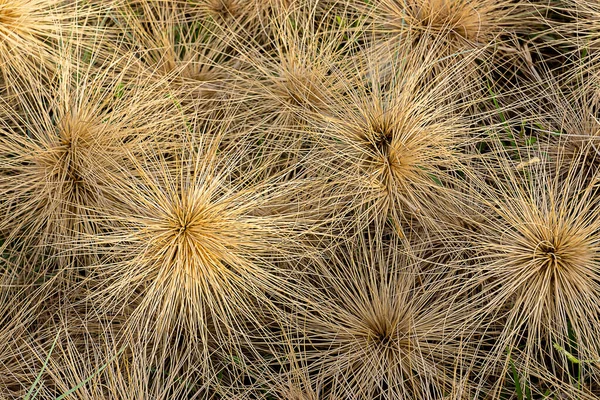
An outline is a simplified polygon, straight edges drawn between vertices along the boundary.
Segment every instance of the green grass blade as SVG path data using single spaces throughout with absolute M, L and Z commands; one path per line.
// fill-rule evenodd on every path
M 569 361 L 575 364 L 580 364 L 580 360 L 574 356 L 569 352 L 557 343 L 554 343 L 554 348 L 566 356 Z
M 508 356 L 509 358 L 509 363 L 513 377 L 517 398 L 519 400 L 525 400 L 523 395 L 523 391 L 518 373 L 516 369 L 514 364 L 510 358 L 510 352 Z
M 38 384 L 41 379 L 42 375 L 48 364 L 51 355 L 59 338 L 60 332 L 59 330 L 52 344 L 44 363 L 34 382 L 30 388 L 27 394 L 24 399 L 25 400 L 29 400 L 36 396 L 39 390 L 38 390 L 32 398 L 33 391 Z
M 109 360 L 91 375 L 77 385 L 61 395 L 54 400 L 60 400 L 64 399 L 68 396 L 76 391 L 84 385 L 101 372 L 125 350 L 125 346 Z

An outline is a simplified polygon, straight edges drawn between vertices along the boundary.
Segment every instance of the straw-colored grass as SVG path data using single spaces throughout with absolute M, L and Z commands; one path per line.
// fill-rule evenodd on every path
M 592 399 L 600 397 L 600 268 L 598 64 L 598 5 L 590 0 L 547 1 L 535 0 L 0 0 L 0 383 L 0 399 L 262 399 L 359 400 Z

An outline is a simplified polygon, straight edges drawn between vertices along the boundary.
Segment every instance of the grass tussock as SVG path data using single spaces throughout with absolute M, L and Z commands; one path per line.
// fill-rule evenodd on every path
M 592 1 L 388 0 L 326 0 L 78 1 L 0 0 L 0 342 L 0 399 L 294 399 L 298 400 L 507 399 L 594 399 L 600 397 L 600 239 L 597 21 L 600 10 Z
M 316 266 L 309 286 L 315 291 L 305 308 L 294 314 L 297 353 L 305 363 L 291 365 L 290 378 L 296 378 L 297 370 L 305 373 L 299 377 L 309 377 L 310 387 L 323 398 L 346 398 L 350 396 L 373 399 L 394 398 L 438 398 L 462 380 L 473 353 L 460 336 L 468 332 L 467 312 L 454 308 L 451 295 L 436 291 L 428 276 L 421 273 L 424 268 L 418 251 L 402 247 L 397 241 L 391 241 L 392 247 L 373 245 L 368 236 L 355 245 L 330 255 Z
M 361 74 L 352 80 L 354 85 L 341 96 L 331 93 L 330 102 L 324 109 L 318 110 L 308 117 L 309 125 L 307 130 L 315 144 L 307 159 L 307 170 L 313 179 L 322 179 L 322 187 L 314 187 L 329 201 L 336 223 L 347 224 L 360 229 L 375 223 L 379 226 L 389 223 L 403 236 L 411 231 L 411 221 L 427 224 L 454 207 L 460 196 L 459 190 L 463 182 L 455 176 L 457 170 L 468 170 L 469 155 L 464 150 L 471 146 L 475 132 L 465 114 L 466 105 L 457 101 L 463 89 L 454 82 L 454 68 L 447 68 L 444 75 L 429 80 L 435 62 L 422 64 L 421 54 L 416 54 L 409 48 L 403 48 L 394 65 L 395 77 L 388 85 L 380 86 L 382 71 L 377 61 L 368 57 L 361 66 L 355 66 Z M 403 76 L 406 70 L 412 71 L 409 76 Z
M 98 240 L 110 243 L 110 255 L 104 264 L 89 267 L 100 274 L 94 300 L 108 311 L 129 301 L 139 301 L 126 324 L 127 335 L 139 346 L 149 346 L 148 352 L 161 363 L 180 363 L 173 351 L 182 346 L 188 357 L 193 355 L 206 380 L 216 379 L 217 371 L 213 363 L 214 353 L 236 351 L 236 340 L 244 340 L 245 329 L 261 329 L 263 318 L 287 299 L 295 300 L 286 272 L 277 268 L 276 263 L 292 258 L 303 247 L 298 241 L 302 232 L 296 225 L 294 214 L 270 211 L 279 202 L 286 203 L 285 192 L 282 187 L 241 172 L 236 166 L 247 156 L 236 149 L 227 155 L 219 151 L 221 136 L 229 129 L 229 125 L 211 124 L 207 126 L 191 124 L 190 138 L 183 141 L 180 148 L 167 156 L 153 155 L 135 165 L 135 173 L 126 178 L 119 193 L 121 203 L 128 206 L 115 216 L 116 226 L 113 232 Z M 180 344 L 171 344 L 177 336 Z
M 507 348 L 513 356 L 522 352 L 523 369 L 527 375 L 544 363 L 551 364 L 553 373 L 562 379 L 569 374 L 570 362 L 558 348 L 567 348 L 576 337 L 578 356 L 588 360 L 595 359 L 598 346 L 595 332 L 597 328 L 595 317 L 598 311 L 594 296 L 598 292 L 596 270 L 598 237 L 597 176 L 578 160 L 566 161 L 567 166 L 561 165 L 566 171 L 562 174 L 542 162 L 529 165 L 520 171 L 508 160 L 500 158 L 497 164 L 490 168 L 490 177 L 500 173 L 508 178 L 504 182 L 497 180 L 484 191 L 482 200 L 492 212 L 482 221 L 480 230 L 471 235 L 463 233 L 476 254 L 468 263 L 464 289 L 469 290 L 477 287 L 477 295 L 469 298 L 471 302 L 481 296 L 480 320 L 484 326 L 499 324 L 495 348 L 489 354 L 491 366 L 494 360 L 502 361 L 508 370 Z M 559 158 L 553 161 L 560 165 L 566 162 Z
M 131 81 L 128 60 L 117 57 L 110 63 L 105 61 L 99 65 L 83 65 L 79 60 L 83 53 L 76 44 L 65 48 L 63 66 L 45 82 L 42 76 L 24 82 L 19 95 L 12 103 L 4 103 L 1 110 L 3 117 L 0 151 L 4 159 L 0 181 L 4 195 L 1 229 L 4 234 L 4 247 L 11 254 L 36 266 L 42 262 L 41 258 L 51 256 L 62 268 L 79 261 L 86 263 L 96 256 L 91 236 L 100 231 L 102 210 L 119 207 L 114 192 L 123 169 L 133 170 L 131 158 L 149 151 L 152 146 L 155 151 L 165 151 L 169 146 L 169 139 L 157 141 L 155 135 L 156 131 L 171 131 L 185 126 L 174 100 L 158 90 L 161 86 L 142 78 Z M 169 114 L 166 119 L 159 111 Z

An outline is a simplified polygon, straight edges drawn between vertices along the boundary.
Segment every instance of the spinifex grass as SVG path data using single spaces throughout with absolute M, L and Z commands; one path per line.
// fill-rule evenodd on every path
M 477 288 L 467 300 L 480 315 L 481 329 L 498 332 L 494 344 L 482 369 L 488 374 L 498 363 L 507 372 L 506 349 L 522 358 L 521 370 L 526 377 L 545 375 L 543 364 L 560 380 L 568 373 L 568 363 L 554 349 L 554 344 L 567 347 L 572 333 L 577 339 L 578 355 L 583 359 L 593 359 L 597 356 L 599 299 L 598 270 L 600 211 L 598 204 L 598 174 L 588 169 L 577 159 L 566 160 L 559 157 L 551 162 L 561 166 L 563 174 L 556 173 L 557 167 L 545 162 L 532 163 L 517 169 L 517 162 L 499 156 L 487 167 L 491 183 L 477 185 L 481 195 L 479 200 L 488 211 L 481 218 L 477 231 L 456 233 L 456 237 L 463 237 L 474 255 L 461 266 L 465 272 L 463 287 L 466 292 Z M 470 210 L 465 215 L 476 216 L 478 211 Z
M 164 84 L 142 77 L 130 78 L 129 59 L 117 56 L 108 60 L 95 60 L 96 52 L 89 64 L 82 61 L 84 50 L 66 37 L 60 67 L 48 77 L 40 75 L 24 81 L 17 98 L 10 104 L 0 101 L 1 124 L 0 129 L 0 186 L 3 196 L 0 200 L 0 229 L 5 239 L 2 249 L 11 253 L 11 257 L 29 260 L 29 266 L 19 263 L 29 271 L 39 268 L 45 258 L 53 257 L 61 268 L 71 267 L 97 258 L 92 236 L 99 232 L 99 211 L 105 212 L 120 201 L 110 193 L 118 186 L 117 177 L 132 165 L 131 159 L 151 146 L 167 152 L 171 132 L 185 126 L 172 99 L 159 90 Z M 123 81 L 131 83 L 126 89 L 119 83 Z
M 591 1 L 395 0 L 0 0 L 0 339 L 0 397 L 39 399 L 84 398 L 197 399 L 354 399 L 358 400 L 547 398 L 590 399 L 600 396 L 599 258 L 600 224 L 598 149 L 598 6 Z
M 474 354 L 462 336 L 468 337 L 469 313 L 453 307 L 451 291 L 455 290 L 448 286 L 446 292 L 438 291 L 441 287 L 424 270 L 426 263 L 421 253 L 402 246 L 395 240 L 390 240 L 388 245 L 382 243 L 376 234 L 357 239 L 355 245 L 341 248 L 313 267 L 314 271 L 307 280 L 313 296 L 305 306 L 291 316 L 290 321 L 296 330 L 290 341 L 298 348 L 290 361 L 289 379 L 308 378 L 309 382 L 299 380 L 297 389 L 303 389 L 326 398 L 344 398 L 351 396 L 367 399 L 388 399 L 411 398 L 436 399 L 451 391 L 465 377 Z
M 39 332 L 33 334 L 38 319 L 44 312 L 43 296 L 34 295 L 26 288 L 11 287 L 13 281 L 4 275 L 0 280 L 2 287 L 0 291 L 0 338 L 4 344 L 0 350 L 0 394 L 9 398 L 25 398 L 29 388 L 27 385 L 32 375 L 32 370 L 39 370 L 41 364 L 29 352 L 32 341 L 36 340 L 45 345 L 52 342 L 51 338 Z
M 505 57 L 516 52 L 512 43 L 516 33 L 528 33 L 539 23 L 535 6 L 525 2 L 482 0 L 375 0 L 369 1 L 351 0 L 342 2 L 347 4 L 348 20 L 362 20 L 365 27 L 355 28 L 362 32 L 365 40 L 371 43 L 371 48 L 383 64 L 390 61 L 389 47 L 395 47 L 399 42 L 409 43 L 416 48 L 433 52 L 432 48 L 436 49 L 435 54 L 441 65 L 437 72 L 442 73 L 446 65 L 467 61 L 460 70 L 461 78 L 466 80 L 477 78 L 481 67 L 494 70 L 495 62 L 479 63 L 475 59 L 485 59 L 500 51 Z M 477 94 L 471 90 L 469 94 Z M 341 3 L 336 0 L 331 3 Z
M 437 63 L 433 58 L 423 63 L 424 54 L 403 46 L 399 49 L 394 65 L 394 78 L 387 84 L 382 83 L 380 64 L 369 56 L 357 65 L 357 77 L 344 83 L 348 91 L 342 96 L 332 93 L 327 98 L 327 106 L 309 115 L 307 131 L 315 145 L 306 158 L 306 174 L 322 184 L 314 184 L 315 198 L 320 198 L 322 212 L 330 211 L 335 223 L 352 230 L 376 223 L 380 230 L 388 222 L 402 236 L 419 224 L 426 225 L 438 216 L 456 207 L 462 180 L 457 178 L 457 171 L 467 169 L 466 162 L 470 157 L 465 150 L 471 145 L 474 129 L 465 117 L 466 105 L 457 100 L 466 86 L 456 85 L 455 68 L 448 68 L 441 74 L 432 79 L 430 73 Z
M 0 80 L 12 90 L 11 86 L 25 75 L 32 74 L 33 79 L 41 71 L 54 68 L 60 61 L 61 54 L 55 51 L 64 37 L 74 33 L 81 35 L 84 31 L 89 37 L 102 36 L 104 27 L 98 25 L 104 14 L 104 10 L 100 7 L 89 2 L 79 1 L 49 0 L 0 0 Z
M 254 146 L 259 157 L 254 157 L 256 163 L 272 165 L 275 173 L 299 164 L 311 145 L 307 128 L 312 117 L 319 118 L 321 112 L 327 115 L 330 105 L 346 95 L 349 88 L 353 86 L 357 67 L 353 53 L 353 42 L 337 24 L 316 23 L 316 10 L 306 7 L 296 9 L 273 19 L 269 28 L 276 34 L 267 42 L 256 39 L 249 41 L 241 37 L 231 41 L 240 66 L 237 72 L 238 78 L 229 90 L 243 100 L 244 110 L 237 118 L 251 128 L 254 133 L 247 135 L 248 129 L 240 131 L 242 135 L 233 133 L 227 138 L 234 145 Z
M 139 73 L 160 81 L 166 76 L 172 75 L 171 85 L 175 88 L 183 87 L 189 90 L 188 100 L 202 101 L 206 99 L 223 96 L 222 86 L 231 79 L 233 58 L 229 53 L 228 36 L 199 20 L 200 11 L 190 2 L 186 3 L 141 1 L 122 4 L 115 10 L 118 14 L 115 18 L 118 29 L 123 36 L 123 45 L 115 50 L 119 52 L 128 51 L 134 53 L 139 62 Z
M 582 168 L 589 169 L 589 177 L 593 176 L 600 169 L 600 122 L 597 116 L 600 105 L 599 77 L 592 74 L 581 75 L 575 79 L 579 85 L 575 87 L 564 85 L 562 79 L 554 76 L 548 72 L 542 79 L 522 84 L 524 88 L 522 95 L 517 101 L 524 110 L 522 116 L 530 133 L 528 138 L 523 135 L 515 135 L 520 141 L 519 146 L 525 146 L 532 143 L 532 138 L 538 143 L 531 148 L 539 148 L 539 158 L 554 161 L 561 158 L 565 161 L 564 166 L 559 163 L 553 163 L 559 173 L 567 172 L 572 164 L 580 164 Z
M 109 311 L 138 298 L 139 303 L 127 321 L 127 331 L 136 346 L 148 346 L 148 356 L 159 365 L 196 359 L 195 366 L 209 385 L 217 381 L 217 371 L 214 363 L 220 358 L 230 359 L 238 351 L 236 341 L 244 339 L 249 330 L 262 328 L 268 321 L 266 316 L 282 302 L 293 302 L 299 291 L 292 291 L 290 271 L 279 270 L 274 263 L 291 257 L 303 247 L 299 239 L 300 226 L 292 214 L 282 214 L 278 209 L 278 204 L 285 204 L 288 190 L 275 179 L 271 181 L 255 180 L 261 171 L 240 173 L 239 166 L 249 155 L 237 149 L 233 152 L 221 152 L 218 147 L 223 137 L 236 122 L 220 122 L 192 121 L 179 149 L 166 156 L 148 153 L 144 159 L 137 160 L 136 170 L 120 185 L 119 197 L 125 208 L 111 215 L 116 223 L 115 233 L 98 238 L 112 244 L 108 260 L 96 268 L 99 272 L 99 288 L 91 295 L 104 310 Z

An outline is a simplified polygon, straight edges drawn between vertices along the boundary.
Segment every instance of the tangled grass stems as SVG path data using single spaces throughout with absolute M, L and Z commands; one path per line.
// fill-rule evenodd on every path
M 500 376 L 505 375 L 509 367 L 506 355 L 506 348 L 513 354 L 521 354 L 523 364 L 521 368 L 525 377 L 545 375 L 544 366 L 561 380 L 569 371 L 567 360 L 556 352 L 553 345 L 568 346 L 573 337 L 577 338 L 578 356 L 584 359 L 596 359 L 598 346 L 597 340 L 598 290 L 597 266 L 598 238 L 597 173 L 589 170 L 577 159 L 569 161 L 559 157 L 552 161 L 532 163 L 523 168 L 517 168 L 517 163 L 500 154 L 489 166 L 488 172 L 491 182 L 478 184 L 481 195 L 479 200 L 489 212 L 483 215 L 477 230 L 460 233 L 474 254 L 465 271 L 464 290 L 472 290 L 469 301 L 479 313 L 482 329 L 496 326 L 497 337 L 484 366 L 486 374 L 499 364 L 501 368 Z M 562 168 L 565 172 L 559 175 L 556 168 Z
M 132 61 L 117 56 L 96 66 L 93 59 L 88 63 L 81 61 L 82 50 L 77 43 L 66 39 L 61 66 L 49 78 L 42 75 L 25 81 L 17 99 L 11 104 L 3 102 L 1 106 L 2 124 L 0 139 L 0 152 L 3 162 L 0 168 L 0 186 L 2 191 L 0 231 L 4 234 L 4 242 L 1 248 L 36 267 L 50 256 L 62 268 L 98 259 L 92 238 L 99 230 L 99 210 L 109 210 L 117 199 L 111 193 L 118 183 L 117 177 L 130 158 L 159 142 L 161 150 L 167 151 L 169 146 L 169 132 L 185 126 L 173 101 L 160 90 L 165 85 L 140 77 L 134 80 L 128 76 L 134 72 L 127 65 Z M 132 83 L 126 88 L 121 85 L 123 81 Z M 28 268 L 21 262 L 22 268 Z
M 182 141 L 182 147 L 169 155 L 149 154 L 137 161 L 136 170 L 121 185 L 120 199 L 125 208 L 113 214 L 117 225 L 113 233 L 97 239 L 111 244 L 106 261 L 100 265 L 91 267 L 99 272 L 99 286 L 93 296 L 102 309 L 109 310 L 139 297 L 139 303 L 128 319 L 127 329 L 136 344 L 148 346 L 150 357 L 157 357 L 158 362 L 181 362 L 170 353 L 180 346 L 186 349 L 186 355 L 197 357 L 196 367 L 208 381 L 216 380 L 218 371 L 213 368 L 214 353 L 230 359 L 238 351 L 236 341 L 253 329 L 258 329 L 269 321 L 260 319 L 282 302 L 293 302 L 300 292 L 291 290 L 290 271 L 279 270 L 273 263 L 293 257 L 301 247 L 299 223 L 293 214 L 282 214 L 277 211 L 277 203 L 286 204 L 287 192 L 284 185 L 275 186 L 276 181 L 255 180 L 250 174 L 240 174 L 237 165 L 249 156 L 238 151 L 227 153 L 219 151 L 220 137 L 228 132 L 229 125 L 199 121 L 190 123 L 192 129 Z
M 469 0 L 142 0 L 80 1 L 0 0 L 0 283 L 0 398 L 298 399 L 592 399 L 600 394 L 598 342 L 598 200 L 596 4 L 582 0 L 557 2 Z
M 189 2 L 184 4 L 169 2 L 136 1 L 132 4 L 128 3 L 119 4 L 116 20 L 118 29 L 124 37 L 122 46 L 115 50 L 121 52 L 126 51 L 134 53 L 140 60 L 140 72 L 161 81 L 167 76 L 172 76 L 171 83 L 175 88 L 184 87 L 189 90 L 189 100 L 194 99 L 198 101 L 221 97 L 224 93 L 223 87 L 231 78 L 235 55 L 230 52 L 229 39 L 222 33 L 190 17 L 199 13 L 195 6 Z
M 359 77 L 345 84 L 348 89 L 343 96 L 331 95 L 328 106 L 309 117 L 308 132 L 315 144 L 306 159 L 308 176 L 322 183 L 317 196 L 321 196 L 324 204 L 330 204 L 330 217 L 341 224 L 347 223 L 360 230 L 374 223 L 380 228 L 389 223 L 402 236 L 410 232 L 411 226 L 426 225 L 437 219 L 437 215 L 453 208 L 458 201 L 462 179 L 458 178 L 458 171 L 468 171 L 467 161 L 471 158 L 466 150 L 471 146 L 476 132 L 466 116 L 467 105 L 456 100 L 463 87 L 456 86 L 452 69 L 432 80 L 430 73 L 436 60 L 423 64 L 420 54 L 407 47 L 399 51 L 394 69 L 397 76 L 387 84 L 382 83 L 378 61 L 369 59 L 358 65 Z
M 73 34 L 80 35 L 103 35 L 103 27 L 96 25 L 104 18 L 106 10 L 97 4 L 82 1 L 44 0 L 1 0 L 0 5 L 0 78 L 9 90 L 12 90 L 12 85 L 24 75 L 33 74 L 32 78 L 35 79 L 38 72 L 53 68 L 60 63 L 61 54 L 55 51 L 61 40 Z
M 311 145 L 306 133 L 308 122 L 314 113 L 326 113 L 329 105 L 344 96 L 353 82 L 356 66 L 354 61 L 352 39 L 347 36 L 346 32 L 326 22 L 318 22 L 316 10 L 306 7 L 300 7 L 273 19 L 270 28 L 276 35 L 265 44 L 258 40 L 248 41 L 242 37 L 231 41 L 241 63 L 237 79 L 231 90 L 243 94 L 244 115 L 239 118 L 255 129 L 254 135 L 229 135 L 230 142 L 255 146 L 261 160 L 276 167 L 274 173 L 298 165 Z M 243 140 L 251 140 L 250 145 Z
M 0 351 L 0 393 L 11 398 L 23 398 L 26 394 L 28 389 L 25 385 L 31 375 L 31 370 L 36 368 L 39 364 L 29 356 L 30 342 L 33 336 L 31 333 L 43 313 L 43 296 L 33 294 L 24 288 L 12 287 L 13 281 L 8 277 L 3 275 L 0 293 L 0 308 L 2 317 L 0 317 L 0 337 L 4 345 Z M 45 337 L 42 333 L 34 337 L 41 342 L 51 342 L 52 338 Z
M 419 252 L 402 246 L 398 240 L 390 240 L 388 245 L 375 240 L 374 232 L 357 240 L 356 244 L 341 248 L 314 266 L 315 270 L 307 283 L 315 291 L 308 303 L 292 315 L 290 320 L 295 332 L 290 339 L 296 349 L 297 358 L 290 360 L 291 374 L 300 369 L 300 377 L 308 377 L 310 383 L 299 382 L 323 398 L 344 398 L 351 397 L 375 399 L 400 398 L 439 398 L 451 392 L 469 374 L 471 358 L 475 357 L 465 339 L 469 334 L 468 313 L 455 308 L 448 293 L 437 292 L 439 282 L 429 278 L 424 270 Z
M 550 72 L 545 72 L 541 80 L 537 80 L 521 85 L 523 89 L 519 100 L 524 110 L 521 115 L 526 122 L 529 135 L 522 135 L 519 145 L 525 147 L 529 144 L 535 143 L 539 150 L 539 157 L 553 161 L 560 158 L 565 161 L 566 169 L 557 163 L 553 163 L 558 167 L 559 174 L 564 169 L 568 172 L 569 167 L 574 163 L 578 163 L 593 172 L 587 175 L 592 177 L 599 167 L 600 147 L 600 125 L 596 115 L 599 107 L 599 94 L 597 77 L 586 75 L 577 78 L 577 87 L 561 84 L 561 78 L 555 76 Z M 541 100 L 546 103 L 546 107 L 540 107 Z
M 436 73 L 443 73 L 446 65 L 456 63 L 463 64 L 461 71 L 461 80 L 477 80 L 487 68 L 495 69 L 495 64 L 501 61 L 499 57 L 490 62 L 479 63 L 475 60 L 494 58 L 496 53 L 501 53 L 503 58 L 514 57 L 515 49 L 512 43 L 517 33 L 525 36 L 541 23 L 539 13 L 534 5 L 528 2 L 495 1 L 491 0 L 376 0 L 370 1 L 352 0 L 344 2 L 348 21 L 360 21 L 356 27 L 347 22 L 349 31 L 355 29 L 364 35 L 364 41 L 371 44 L 371 49 L 384 64 L 388 62 L 390 54 L 387 48 L 394 48 L 398 42 L 408 42 L 417 49 L 421 48 L 427 50 L 434 48 L 441 65 Z M 476 97 L 477 93 L 465 93 L 472 94 Z M 333 4 L 340 3 L 334 0 Z

